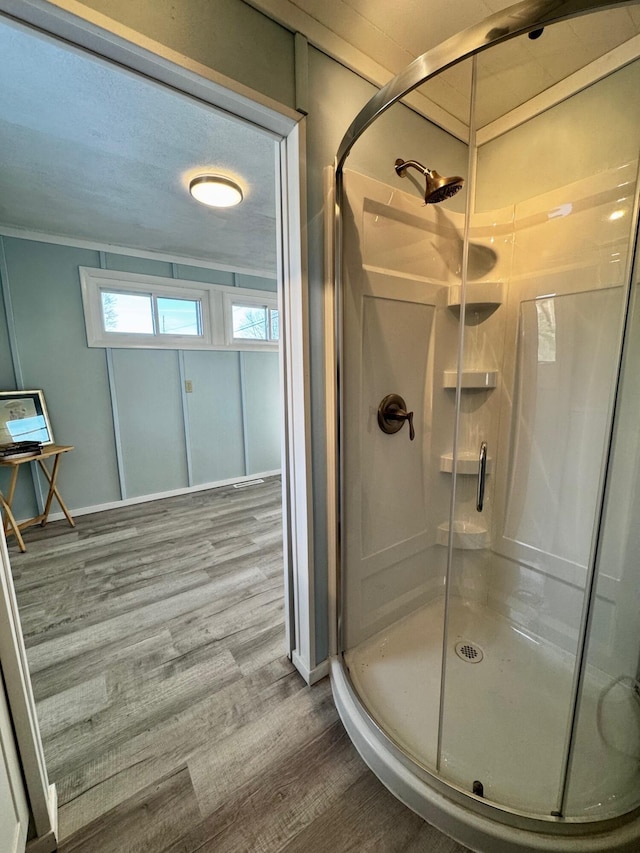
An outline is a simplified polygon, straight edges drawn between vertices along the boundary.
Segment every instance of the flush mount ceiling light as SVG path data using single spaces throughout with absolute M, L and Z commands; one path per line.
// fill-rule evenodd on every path
M 201 175 L 192 179 L 189 184 L 189 191 L 196 200 L 204 204 L 215 207 L 229 207 L 239 204 L 244 197 L 240 186 L 230 179 L 216 175 Z

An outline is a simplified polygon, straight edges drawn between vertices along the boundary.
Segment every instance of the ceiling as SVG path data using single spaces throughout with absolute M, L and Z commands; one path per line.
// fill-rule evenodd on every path
M 481 128 L 503 116 L 564 80 L 627 42 L 640 32 L 640 7 L 633 8 L 627 7 L 607 10 L 546 27 L 538 38 L 532 39 L 527 35 L 518 36 L 478 55 L 476 109 L 477 126 Z M 428 83 L 429 97 L 462 121 L 468 122 L 470 98 L 468 85 L 463 88 L 455 85 L 460 78 L 457 69 L 451 68 Z
M 112 246 L 122 246 L 257 274 L 276 275 L 276 207 L 275 142 L 271 136 L 220 111 L 12 23 L 0 21 L 0 52 L 3 74 L 0 104 L 0 225 Z M 384 84 L 414 58 L 459 31 L 510 5 L 502 0 L 397 0 L 392 6 L 386 0 L 250 0 L 254 5 L 377 84 Z M 547 29 L 539 40 L 519 37 L 479 56 L 479 124 L 492 121 L 618 45 L 640 30 L 640 7 L 636 5 L 598 13 Z M 431 80 L 423 89 L 431 104 L 438 103 L 445 128 L 448 116 L 461 127 L 468 121 L 470 69 L 458 66 Z M 194 203 L 187 191 L 188 179 L 207 170 L 236 179 L 244 189 L 245 201 L 235 208 L 217 211 Z M 247 234 L 251 234 L 251 251 L 247 253 Z
M 399 0 L 392 4 L 385 0 L 262 0 L 250 0 L 250 4 L 269 12 L 276 19 L 288 19 L 288 25 L 306 23 L 305 32 L 313 28 L 311 22 L 342 39 L 375 61 L 393 77 L 418 56 L 459 32 L 514 4 L 513 0 Z M 597 28 L 586 24 L 589 17 L 574 20 L 574 30 L 564 48 L 564 54 L 573 54 L 577 64 L 584 64 L 592 50 L 603 52 L 628 37 L 628 31 L 620 33 L 618 29 L 632 21 L 640 25 L 640 10 L 637 5 L 596 14 L 602 15 Z M 520 60 L 526 65 L 537 52 L 533 42 Z M 552 74 L 566 70 L 566 66 L 552 69 Z M 558 53 L 555 45 L 548 53 Z
M 276 147 L 273 137 L 204 104 L 18 26 L 0 21 L 0 55 L 2 59 L 2 96 L 0 100 L 0 222 L 14 228 L 151 251 L 173 257 L 217 262 L 223 267 L 274 276 L 276 265 L 276 208 L 275 179 Z M 194 202 L 187 190 L 189 179 L 206 170 L 236 179 L 244 190 L 244 201 L 236 208 L 216 210 Z M 251 252 L 247 252 L 247 233 L 251 233 Z

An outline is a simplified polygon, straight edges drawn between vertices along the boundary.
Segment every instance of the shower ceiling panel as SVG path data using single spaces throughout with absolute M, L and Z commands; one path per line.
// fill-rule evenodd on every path
M 640 30 L 640 10 L 636 7 L 613 9 L 547 27 L 539 38 L 533 40 L 526 36 L 518 37 L 478 56 L 479 75 L 484 81 L 483 87 L 491 94 L 484 94 L 478 107 L 477 124 L 481 127 L 507 113 L 628 41 L 630 32 L 638 34 Z
M 455 34 L 493 14 L 514 5 L 512 0 L 456 0 L 455 4 L 442 0 L 398 0 L 393 4 L 380 0 L 334 0 L 330 3 L 312 0 L 248 0 L 252 5 L 268 13 L 295 31 L 304 32 L 312 43 L 341 59 L 366 76 L 371 75 L 371 67 L 357 58 L 354 49 L 379 66 L 376 84 L 382 85 L 405 68 L 413 59 Z M 484 80 L 490 80 L 493 98 L 484 95 L 477 119 L 479 128 L 502 116 L 628 40 L 630 31 L 640 33 L 640 7 L 632 6 L 601 12 L 547 29 L 541 38 L 532 40 L 525 36 L 479 56 L 479 69 Z M 456 119 L 467 124 L 469 117 L 469 69 L 458 66 L 447 70 L 429 81 L 427 97 Z M 640 45 L 635 52 L 640 56 Z
M 629 33 L 640 34 L 640 8 L 632 7 L 609 10 L 547 27 L 539 38 L 531 39 L 526 35 L 511 40 L 478 55 L 478 76 L 482 81 L 482 93 L 476 105 L 477 125 L 482 127 L 500 118 L 536 96 L 629 41 Z M 428 82 L 428 97 L 456 118 L 465 123 L 469 121 L 470 64 L 465 63 L 446 70 Z M 640 43 L 633 52 L 640 54 Z

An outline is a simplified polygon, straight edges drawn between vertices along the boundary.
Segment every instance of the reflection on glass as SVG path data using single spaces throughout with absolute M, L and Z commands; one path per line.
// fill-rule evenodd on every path
M 589 465 L 586 460 L 601 459 L 606 440 L 611 385 L 615 378 L 615 344 L 619 331 L 623 292 L 617 287 L 595 289 L 556 297 L 521 301 L 512 423 L 512 452 L 509 467 L 503 534 L 509 542 L 506 549 L 510 555 L 518 555 L 540 570 L 567 581 L 575 577 L 574 566 L 587 567 L 597 501 L 600 465 Z
M 9 434 L 12 442 L 28 441 L 47 442 L 49 439 L 49 434 L 43 415 L 37 415 L 33 417 L 26 417 L 16 420 L 6 422 L 5 427 Z
M 270 336 L 271 340 L 275 341 L 279 340 L 279 311 L 276 309 L 270 309 Z
M 545 298 L 536 300 L 538 351 L 537 355 L 539 364 L 546 363 L 552 363 L 556 361 L 556 328 L 555 305 L 554 298 Z

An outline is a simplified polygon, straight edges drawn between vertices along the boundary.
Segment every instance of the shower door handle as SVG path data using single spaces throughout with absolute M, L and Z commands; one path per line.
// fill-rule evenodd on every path
M 477 512 L 482 512 L 483 508 L 485 487 L 486 470 L 487 460 L 487 443 L 483 441 L 480 446 L 478 469 L 477 497 L 476 506 Z

